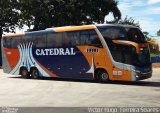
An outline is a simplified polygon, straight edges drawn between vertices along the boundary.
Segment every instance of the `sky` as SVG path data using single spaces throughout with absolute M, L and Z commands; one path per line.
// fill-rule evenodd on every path
M 142 29 L 142 31 L 146 31 L 150 33 L 150 35 L 155 36 L 157 35 L 157 32 L 160 28 L 160 0 L 117 0 L 118 2 L 118 7 L 120 10 L 122 14 L 122 18 L 125 18 L 126 16 L 131 17 L 137 22 L 139 22 L 140 26 Z M 17 33 L 21 33 L 25 31 L 26 31 L 27 27 L 25 25 L 24 29 L 20 30 L 17 27 L 16 32 Z M 108 20 L 113 20 L 113 16 L 111 13 L 105 18 Z
M 142 29 L 142 31 L 146 31 L 150 33 L 150 35 L 155 36 L 157 35 L 157 32 L 160 28 L 160 0 L 118 0 L 118 6 L 122 14 L 122 18 L 125 18 L 126 16 L 131 17 L 137 22 L 139 22 L 140 26 Z M 106 17 L 107 19 L 108 20 L 112 20 L 113 18 L 112 14 L 110 14 Z

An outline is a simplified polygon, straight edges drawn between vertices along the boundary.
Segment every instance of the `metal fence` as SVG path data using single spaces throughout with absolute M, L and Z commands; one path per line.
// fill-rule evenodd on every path
M 151 57 L 151 61 L 152 63 L 156 63 L 159 62 L 160 64 L 160 56 L 155 56 L 157 57 Z

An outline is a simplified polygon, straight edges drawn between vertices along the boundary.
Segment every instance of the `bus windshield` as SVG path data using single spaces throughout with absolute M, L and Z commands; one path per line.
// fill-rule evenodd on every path
M 150 59 L 150 55 L 148 49 L 145 49 L 141 50 L 139 54 L 138 54 L 134 52 L 133 53 L 134 56 L 132 58 L 132 64 L 138 67 L 143 67 L 147 66 L 151 64 L 150 61 L 151 63 Z
M 129 39 L 127 40 L 139 43 L 144 43 L 148 41 L 146 39 L 140 30 L 136 28 L 124 28 L 126 29 L 127 37 L 129 37 Z
M 134 42 L 139 43 L 146 43 L 147 41 L 143 34 L 138 28 L 131 27 L 127 27 L 111 26 L 98 26 L 98 28 L 102 34 L 104 38 L 107 38 L 113 40 L 125 40 Z

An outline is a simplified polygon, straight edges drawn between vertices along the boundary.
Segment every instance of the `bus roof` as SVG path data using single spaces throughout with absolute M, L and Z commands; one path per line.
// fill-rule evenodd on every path
M 22 33 L 23 34 L 9 34 L 2 36 L 5 37 L 15 37 L 19 36 L 32 35 L 42 34 L 46 33 L 55 32 L 64 32 L 71 31 L 84 30 L 95 29 L 96 27 L 97 25 L 97 27 L 110 26 L 126 27 L 136 28 L 137 28 L 137 27 L 130 25 L 115 24 L 98 24 L 94 25 L 88 25 L 74 26 L 66 26 L 62 27 L 48 28 L 44 30 L 35 31 Z
M 2 36 L 5 37 L 12 37 L 21 36 L 30 35 L 34 35 L 46 33 L 53 32 L 65 32 L 70 31 L 83 30 L 94 29 L 97 27 L 94 25 L 84 25 L 80 26 L 66 26 L 62 27 L 48 28 L 44 30 L 34 31 L 30 32 L 26 32 L 22 34 L 9 34 Z
M 118 24 L 98 24 L 95 26 L 99 27 L 103 26 L 101 27 L 106 26 L 108 26 L 119 27 L 132 28 L 138 28 L 138 27 L 131 25 Z

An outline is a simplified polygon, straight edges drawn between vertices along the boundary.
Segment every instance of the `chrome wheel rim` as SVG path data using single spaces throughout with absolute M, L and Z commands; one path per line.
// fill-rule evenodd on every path
M 108 74 L 106 73 L 102 73 L 101 75 L 101 79 L 104 81 L 106 81 L 108 78 Z

